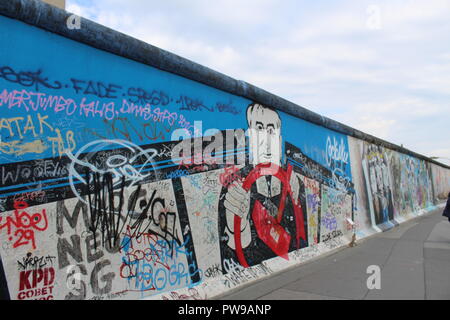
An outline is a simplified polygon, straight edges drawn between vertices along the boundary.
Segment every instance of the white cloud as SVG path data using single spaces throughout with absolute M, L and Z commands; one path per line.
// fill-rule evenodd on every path
M 74 1 L 67 1 L 66 6 L 66 11 L 70 12 L 88 19 L 92 19 L 96 16 L 97 8 L 83 5 L 78 3 Z
M 382 116 L 386 118 L 393 117 L 415 117 L 434 116 L 438 116 L 443 112 L 442 107 L 417 98 L 412 98 L 406 97 L 406 98 L 394 100 L 387 101 L 383 103 L 376 102 L 372 102 L 356 106 L 354 109 L 357 110 L 362 110 L 369 114 L 374 114 Z
M 391 119 L 387 119 L 381 116 L 376 117 L 364 115 L 356 119 L 358 121 L 353 121 L 353 127 L 367 133 L 378 137 L 382 139 L 388 139 L 393 126 L 397 124 L 396 120 Z
M 435 151 L 447 150 L 450 101 L 450 2 L 445 0 L 319 1 L 288 0 L 281 2 L 272 0 L 224 1 L 156 1 L 130 0 L 125 3 L 120 0 L 99 0 L 92 2 L 81 0 L 68 0 L 68 10 L 94 20 L 115 29 L 231 76 L 246 81 L 314 111 L 394 143 L 404 143 L 409 149 L 429 154 Z M 368 29 L 369 10 L 370 5 L 378 6 L 380 15 L 380 29 Z

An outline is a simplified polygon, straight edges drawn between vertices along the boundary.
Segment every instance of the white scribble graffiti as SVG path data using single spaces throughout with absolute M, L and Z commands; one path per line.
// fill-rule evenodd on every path
M 332 142 L 330 137 L 327 137 L 326 146 L 326 159 L 327 165 L 331 168 L 339 167 L 343 169 L 349 162 L 349 154 L 346 150 L 346 146 L 342 137 L 339 143 L 334 136 Z
M 156 149 L 143 149 L 136 145 L 128 141 L 122 140 L 97 140 L 87 144 L 78 150 L 75 155 L 70 151 L 65 152 L 72 161 L 69 167 L 69 182 L 72 190 L 79 200 L 87 204 L 87 202 L 80 194 L 79 189 L 74 186 L 80 182 L 87 186 L 86 177 L 83 177 L 84 173 L 76 169 L 74 165 L 78 165 L 84 169 L 88 169 L 93 173 L 97 173 L 102 175 L 108 173 L 112 175 L 113 188 L 117 187 L 124 178 L 126 182 L 131 187 L 150 176 L 150 173 L 144 175 L 142 170 L 151 171 L 155 169 L 153 160 L 157 153 Z M 99 157 L 100 161 L 93 161 L 93 157 L 98 153 L 106 149 L 119 149 L 119 148 L 127 150 L 131 155 L 131 157 L 127 157 L 122 154 L 113 154 Z M 136 168 L 135 163 L 138 158 L 143 158 L 145 161 Z

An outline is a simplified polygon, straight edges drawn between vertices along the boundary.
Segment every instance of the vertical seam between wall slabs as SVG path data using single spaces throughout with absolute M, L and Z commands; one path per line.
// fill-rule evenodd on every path
M 172 179 L 173 194 L 176 194 L 175 199 L 177 207 L 177 210 L 179 217 L 181 232 L 187 253 L 188 271 L 191 277 L 192 283 L 193 284 L 199 283 L 201 280 L 201 276 L 196 256 L 195 251 L 192 233 L 189 220 L 184 193 L 182 186 L 181 178 L 176 178 Z M 193 270 L 190 268 L 193 267 Z

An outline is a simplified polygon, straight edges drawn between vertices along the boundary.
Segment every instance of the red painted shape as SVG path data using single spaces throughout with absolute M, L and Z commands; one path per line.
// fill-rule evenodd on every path
M 288 195 L 292 198 L 296 227 L 296 243 L 298 250 L 300 247 L 300 238 L 306 240 L 304 225 L 303 212 L 300 204 L 294 200 L 290 184 L 290 178 L 292 171 L 292 166 L 288 165 L 287 171 L 274 164 L 271 163 L 267 164 L 258 164 L 249 174 L 243 182 L 243 189 L 248 191 L 258 178 L 268 175 L 274 176 L 280 180 L 282 184 L 282 192 L 281 199 L 276 219 L 270 215 L 265 207 L 256 199 L 252 213 L 252 218 L 259 238 L 275 253 L 288 261 L 288 253 L 291 236 L 280 224 L 284 213 L 286 198 Z M 238 216 L 234 216 L 234 236 L 236 252 L 237 257 L 241 265 L 247 268 L 249 266 L 243 253 L 241 238 L 241 218 Z

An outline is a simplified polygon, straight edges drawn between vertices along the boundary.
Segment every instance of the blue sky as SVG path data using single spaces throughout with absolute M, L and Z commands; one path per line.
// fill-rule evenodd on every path
M 450 157 L 450 0 L 333 1 L 263 0 L 218 0 L 214 1 L 198 0 L 187 1 L 183 0 L 149 1 L 143 0 L 66 0 L 67 10 L 189 59 L 235 78 L 243 80 L 309 109 L 368 133 L 428 156 Z M 441 162 L 450 164 L 450 160 L 441 158 Z

